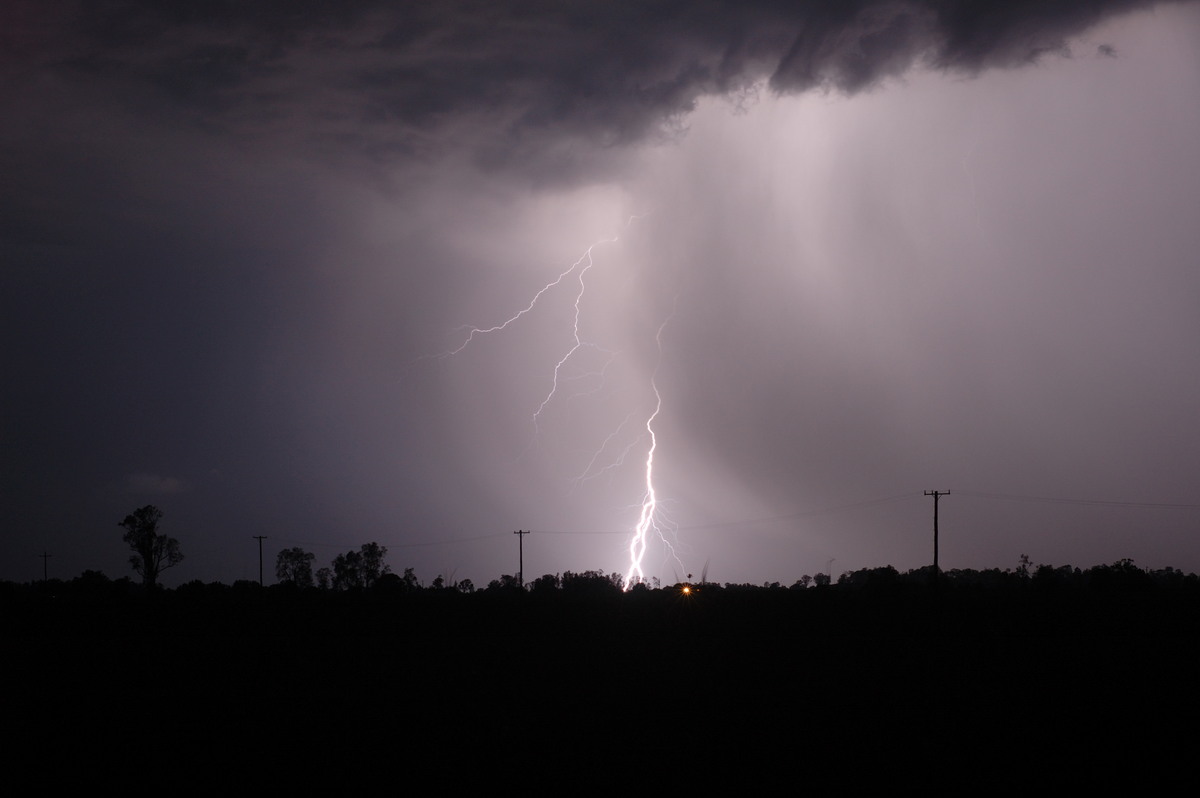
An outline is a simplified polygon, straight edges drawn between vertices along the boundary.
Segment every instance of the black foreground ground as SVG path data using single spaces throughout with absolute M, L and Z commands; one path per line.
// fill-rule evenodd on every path
M 46 787 L 110 787 L 169 793 L 255 787 L 277 792 L 324 789 L 337 792 L 640 791 L 933 789 L 937 792 L 1075 786 L 1177 788 L 1197 760 L 1200 592 L 1195 584 L 988 589 L 950 584 L 892 584 L 798 590 L 703 586 L 688 596 L 674 589 L 580 595 L 507 592 L 332 593 L 231 588 L 126 595 L 48 596 L 29 588 L 3 597 L 4 701 L 10 769 Z

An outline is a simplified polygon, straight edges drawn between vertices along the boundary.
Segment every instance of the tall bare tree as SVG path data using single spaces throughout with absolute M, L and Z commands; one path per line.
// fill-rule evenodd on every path
M 158 526 L 164 513 L 154 505 L 148 505 L 136 510 L 118 524 L 126 530 L 123 538 L 134 553 L 130 558 L 130 563 L 136 573 L 142 577 L 144 587 L 149 590 L 156 586 L 158 577 L 161 571 L 179 564 L 184 559 L 177 540 L 158 533 Z

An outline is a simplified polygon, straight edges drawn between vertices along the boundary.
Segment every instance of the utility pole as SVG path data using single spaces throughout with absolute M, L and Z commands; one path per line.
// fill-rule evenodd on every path
M 46 554 L 44 549 L 44 553 L 41 555 L 37 555 L 43 559 L 43 581 L 44 583 L 48 581 L 48 576 L 47 563 L 48 559 L 53 555 Z
M 524 590 L 523 571 L 523 536 L 531 533 L 525 530 L 516 530 L 513 534 L 518 535 L 519 541 L 519 567 L 518 578 L 521 589 Z
M 258 541 L 259 555 L 259 577 L 260 587 L 263 587 L 263 568 L 262 545 L 262 541 L 268 536 L 251 536 Z
M 938 556 L 938 501 L 942 495 L 949 495 L 950 491 L 933 491 L 924 491 L 924 495 L 934 497 L 934 521 L 933 525 L 934 535 L 934 574 L 935 578 L 940 574 Z

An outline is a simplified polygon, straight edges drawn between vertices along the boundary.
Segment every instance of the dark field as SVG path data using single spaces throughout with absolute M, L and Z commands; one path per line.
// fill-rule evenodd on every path
M 273 793 L 322 787 L 339 792 L 547 789 L 567 793 L 615 789 L 840 789 L 916 786 L 941 792 L 1072 785 L 1164 787 L 1190 775 L 1196 754 L 1197 654 L 1200 650 L 1200 588 L 1194 577 L 1161 578 L 1130 570 L 1109 579 L 1014 579 L 990 585 L 947 578 L 937 585 L 880 572 L 880 577 L 803 590 L 706 585 L 688 597 L 677 589 L 459 593 L 449 590 L 329 592 L 217 585 L 139 595 L 137 591 L 50 589 L 10 586 L 3 603 L 7 727 L 14 731 L 9 760 L 46 786 L 115 786 L 169 792 L 257 785 Z

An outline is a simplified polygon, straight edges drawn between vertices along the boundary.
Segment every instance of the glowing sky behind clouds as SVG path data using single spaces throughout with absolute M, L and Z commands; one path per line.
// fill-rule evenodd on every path
M 1012 567 L 1023 552 L 1036 561 L 1088 565 L 1130 556 L 1141 566 L 1199 569 L 1196 508 L 1146 508 L 1129 503 L 1197 504 L 1200 290 L 1200 19 L 1195 4 L 1112 4 L 1140 10 L 1089 26 L 1109 3 L 1034 4 L 1032 20 L 1014 3 L 711 4 L 698 16 L 665 1 L 611 14 L 584 3 L 553 14 L 528 4 L 436 4 L 406 20 L 369 3 L 237 11 L 223 4 L 14 5 L 0 68 L 4 359 L 3 579 L 39 577 L 45 549 L 53 575 L 127 572 L 117 521 L 140 504 L 157 503 L 188 558 L 166 581 L 257 578 L 257 535 L 314 551 L 319 564 L 373 539 L 389 547 L 392 566 L 483 582 L 516 568 L 515 528 L 526 528 L 526 575 L 594 568 L 621 572 L 641 490 L 636 428 L 654 399 L 647 381 L 656 364 L 663 401 L 655 472 L 688 569 L 721 581 L 793 580 L 804 573 L 929 562 L 932 503 L 921 491 L 941 489 L 943 567 Z M 523 322 L 446 359 L 469 325 L 488 327 L 510 317 L 594 243 L 596 247 L 580 317 L 582 337 L 614 353 L 612 361 L 590 349 L 572 364 L 570 389 L 531 422 L 571 334 L 573 290 L 551 292 Z M 609 434 L 610 454 L 632 444 L 625 466 L 576 482 Z M 647 571 L 673 581 L 677 566 L 652 549 Z M 1031 496 L 1124 502 L 1118 506 L 1031 501 Z

